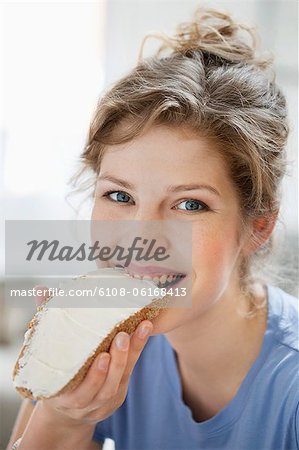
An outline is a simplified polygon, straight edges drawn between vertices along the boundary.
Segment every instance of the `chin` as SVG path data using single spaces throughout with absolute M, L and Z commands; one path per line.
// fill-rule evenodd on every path
M 155 318 L 151 319 L 153 325 L 153 329 L 150 336 L 167 333 L 184 324 L 188 319 L 183 317 L 186 313 L 188 315 L 187 311 L 191 308 L 164 308 Z M 187 312 L 184 314 L 182 310 Z M 189 314 L 190 316 L 190 311 Z

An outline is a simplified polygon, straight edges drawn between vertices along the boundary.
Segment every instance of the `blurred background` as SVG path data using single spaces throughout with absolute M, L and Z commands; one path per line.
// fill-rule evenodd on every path
M 1 54 L 2 69 L 1 73 L 0 160 L 0 201 L 1 253 L 0 258 L 0 341 L 1 449 L 5 449 L 21 400 L 12 387 L 11 373 L 20 348 L 25 330 L 32 314 L 25 308 L 13 308 L 4 302 L 4 275 L 5 219 L 74 219 L 78 216 L 65 198 L 70 189 L 68 182 L 78 166 L 79 155 L 86 139 L 90 118 L 102 91 L 136 63 L 140 44 L 145 33 L 152 31 L 172 33 L 177 22 L 189 19 L 196 6 L 205 5 L 232 13 L 234 17 L 258 28 L 263 49 L 271 50 L 275 57 L 276 79 L 287 97 L 291 127 L 288 149 L 289 161 L 289 173 L 283 184 L 283 197 L 280 219 L 275 229 L 276 245 L 272 263 L 293 268 L 292 276 L 280 271 L 280 287 L 297 296 L 298 218 L 298 162 L 297 158 L 298 86 L 298 43 L 297 39 L 298 17 L 297 2 L 284 0 L 270 1 L 214 1 L 202 2 L 191 0 L 104 0 L 91 1 L 35 1 L 1 2 L 1 25 L 2 31 Z M 79 217 L 88 220 L 91 206 L 86 200 Z M 147 41 L 144 55 L 150 55 L 157 42 Z M 113 449 L 113 442 L 107 439 L 104 449 Z M 28 284 L 31 288 L 36 280 L 28 280 Z

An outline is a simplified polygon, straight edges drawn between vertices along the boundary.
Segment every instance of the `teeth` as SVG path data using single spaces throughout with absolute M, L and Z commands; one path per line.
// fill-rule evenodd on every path
M 163 274 L 165 275 L 162 275 L 159 279 L 159 280 L 161 284 L 165 284 L 165 283 L 167 279 L 167 275 Z
M 173 281 L 182 277 L 184 275 L 170 275 L 164 274 L 160 276 L 161 277 L 155 275 L 154 277 L 153 277 L 148 274 L 142 275 L 144 274 L 139 274 L 131 273 L 127 272 L 130 276 L 136 279 L 143 280 L 153 281 L 157 286 L 158 282 L 160 285 L 164 285 L 165 283 L 169 283 Z

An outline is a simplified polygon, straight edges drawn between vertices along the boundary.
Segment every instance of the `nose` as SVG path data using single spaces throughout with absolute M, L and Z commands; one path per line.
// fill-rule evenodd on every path
M 131 215 L 131 218 L 137 221 L 157 221 L 165 219 L 165 218 L 160 210 L 153 205 L 149 205 L 147 201 L 146 204 L 142 205 L 135 209 L 135 210 L 132 217 Z
M 163 247 L 167 251 L 170 249 L 171 245 L 169 238 L 167 236 L 167 221 L 148 219 L 135 219 L 136 220 L 124 221 L 123 224 L 124 228 L 118 241 L 117 244 L 125 248 L 130 247 L 136 238 L 138 241 L 138 245 L 145 246 L 152 242 L 156 249 L 158 247 Z

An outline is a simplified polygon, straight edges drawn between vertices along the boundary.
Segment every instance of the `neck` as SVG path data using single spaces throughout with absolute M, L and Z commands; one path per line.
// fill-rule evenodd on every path
M 248 371 L 260 352 L 267 323 L 267 310 L 259 311 L 255 317 L 250 319 L 241 316 L 237 311 L 248 311 L 248 299 L 241 295 L 235 296 L 225 295 L 207 311 L 187 324 L 173 330 L 165 335 L 175 351 L 179 371 L 183 387 L 184 399 L 190 405 L 206 405 L 205 411 L 207 416 L 212 416 L 229 402 L 236 393 Z M 262 301 L 265 297 L 265 291 L 260 295 Z M 197 407 L 197 416 L 202 417 Z

